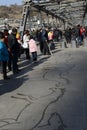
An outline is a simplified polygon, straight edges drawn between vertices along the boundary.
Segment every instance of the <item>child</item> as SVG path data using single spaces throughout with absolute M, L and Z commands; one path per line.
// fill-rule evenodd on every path
M 5 80 L 9 79 L 7 76 L 6 70 L 7 64 L 8 59 L 9 61 L 9 56 L 7 48 L 4 42 L 4 33 L 0 31 L 0 60 L 2 67 L 3 79 Z
M 29 50 L 32 55 L 33 61 L 36 62 L 37 60 L 37 46 L 35 40 L 34 40 L 32 35 L 30 36 L 29 45 Z

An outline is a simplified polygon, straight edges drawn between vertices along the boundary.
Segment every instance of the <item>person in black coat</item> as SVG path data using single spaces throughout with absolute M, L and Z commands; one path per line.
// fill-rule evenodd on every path
M 18 63 L 19 49 L 19 44 L 16 37 L 17 30 L 18 29 L 14 28 L 13 27 L 12 32 L 13 33 L 9 34 L 8 39 L 8 48 L 11 53 L 12 57 L 12 69 L 14 74 L 17 73 L 18 73 L 19 69 L 18 71 L 18 66 L 17 61 Z
M 43 46 L 43 54 L 46 55 L 51 55 L 48 44 L 48 31 L 46 29 L 42 29 L 41 40 L 42 38 Z

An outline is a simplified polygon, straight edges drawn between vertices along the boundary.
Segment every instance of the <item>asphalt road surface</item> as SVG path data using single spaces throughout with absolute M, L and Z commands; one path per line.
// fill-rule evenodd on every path
M 44 56 L 39 53 L 38 56 L 38 62 L 36 63 L 32 63 L 22 58 L 21 59 L 19 63 L 19 65 L 22 70 L 16 75 L 11 74 L 11 72 L 8 73 L 11 79 L 8 81 L 3 81 L 1 77 L 0 84 L 0 130 L 87 130 L 87 47 L 73 48 L 60 49 L 58 45 L 57 48 L 53 51 L 53 55 L 51 56 Z

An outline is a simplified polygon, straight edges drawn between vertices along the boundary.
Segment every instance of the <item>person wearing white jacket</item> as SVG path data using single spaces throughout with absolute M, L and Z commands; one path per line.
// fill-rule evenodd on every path
M 26 59 L 30 59 L 29 49 L 27 48 L 29 48 L 28 45 L 29 39 L 29 35 L 30 35 L 28 30 L 26 30 L 23 37 L 23 45 L 22 45 L 26 54 Z

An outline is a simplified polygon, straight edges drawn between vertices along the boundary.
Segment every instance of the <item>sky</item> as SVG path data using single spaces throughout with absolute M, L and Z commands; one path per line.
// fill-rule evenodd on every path
M 13 4 L 21 5 L 22 4 L 22 0 L 0 0 L 0 5 L 8 5 L 6 6 Z

